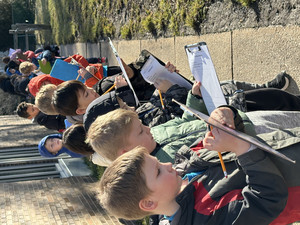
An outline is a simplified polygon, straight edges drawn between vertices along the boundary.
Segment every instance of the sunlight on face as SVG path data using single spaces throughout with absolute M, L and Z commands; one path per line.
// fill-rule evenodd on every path
M 99 97 L 99 94 L 92 88 L 86 87 L 85 86 L 84 91 L 79 91 L 79 93 L 77 93 L 78 99 L 78 109 L 82 109 L 84 113 L 87 108 L 89 104 L 97 98 Z
M 152 135 L 150 131 L 150 128 L 142 124 L 140 120 L 136 118 L 132 121 L 130 132 L 130 133 L 127 140 L 128 140 L 128 145 L 125 149 L 130 150 L 138 146 L 142 146 L 146 148 L 150 154 L 155 148 L 157 144 Z
M 170 201 L 174 200 L 179 193 L 181 188 L 182 182 L 181 177 L 177 174 L 176 170 L 172 168 L 172 163 L 163 163 L 159 162 L 157 158 L 150 155 L 145 155 L 145 162 L 143 168 L 143 172 L 145 176 L 147 186 L 152 192 L 150 195 L 151 199 L 155 200 L 164 201 Z
M 45 147 L 48 151 L 54 155 L 62 148 L 62 140 L 59 138 L 48 138 L 45 143 Z

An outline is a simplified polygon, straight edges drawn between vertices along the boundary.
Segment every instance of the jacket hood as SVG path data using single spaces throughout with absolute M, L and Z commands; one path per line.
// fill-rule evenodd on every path
M 98 116 L 103 115 L 109 112 L 119 108 L 119 104 L 117 100 L 115 91 L 113 91 L 99 97 L 89 104 L 89 105 L 83 118 L 84 123 L 84 127 L 86 131 L 87 132 L 91 124 L 95 121 Z
M 39 142 L 38 147 L 38 149 L 41 156 L 51 158 L 55 157 L 63 153 L 65 153 L 73 157 L 77 158 L 84 157 L 83 155 L 72 152 L 66 148 L 64 147 L 63 147 L 54 155 L 48 151 L 45 147 L 45 143 L 48 138 L 62 138 L 62 134 L 51 134 L 46 136 Z
M 56 85 L 56 86 L 65 81 L 49 76 L 51 75 L 47 74 L 43 74 L 32 78 L 29 83 L 28 86 L 28 88 L 31 94 L 35 97 L 37 93 L 41 87 L 42 83 L 46 81 L 50 81 L 51 83 Z

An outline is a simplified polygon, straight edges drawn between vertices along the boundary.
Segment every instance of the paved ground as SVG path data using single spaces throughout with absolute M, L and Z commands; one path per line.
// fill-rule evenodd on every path
M 95 193 L 93 192 L 96 186 L 94 178 L 88 177 L 69 177 L 71 178 L 42 180 L 0 184 L 0 223 L 4 225 L 59 225 L 64 224 L 73 225 L 101 225 L 120 224 L 116 218 L 108 216 L 100 206 L 95 198 Z
M 59 224 L 101 225 L 120 224 L 116 218 L 107 215 L 98 203 L 95 196 L 96 179 L 87 176 L 81 177 L 74 177 L 59 179 L 38 180 L 10 183 L 0 183 L 0 224 L 3 225 L 61 225 Z M 0 116 L 0 148 L 6 148 L 22 146 L 30 146 L 37 145 L 40 139 L 47 135 L 56 132 L 45 128 L 36 124 L 32 124 L 30 120 L 23 119 L 14 115 L 9 116 Z

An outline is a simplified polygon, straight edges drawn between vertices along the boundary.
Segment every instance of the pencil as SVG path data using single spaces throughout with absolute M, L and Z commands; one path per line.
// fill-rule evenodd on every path
M 101 95 L 101 96 L 106 94 L 112 90 L 116 85 L 114 83 L 106 92 Z
M 160 90 L 158 90 L 159 95 L 161 103 L 163 109 L 165 109 L 165 107 L 163 102 L 162 95 Z
M 220 161 L 221 165 L 225 178 L 229 177 L 228 176 L 224 162 L 222 156 L 220 152 L 218 152 L 218 154 Z M 210 125 L 210 127 L 209 125 L 210 129 L 211 131 L 213 127 Z
M 229 177 L 228 176 L 224 162 L 222 156 L 220 152 L 218 152 L 219 160 L 220 158 L 221 165 L 225 178 Z

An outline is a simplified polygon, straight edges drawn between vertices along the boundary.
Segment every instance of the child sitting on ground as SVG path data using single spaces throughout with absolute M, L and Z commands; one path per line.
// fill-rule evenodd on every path
M 127 101 L 121 94 L 116 95 L 116 91 L 113 91 L 102 96 L 101 96 L 89 104 L 84 115 L 84 125 L 86 132 L 94 120 L 99 116 L 118 108 L 128 109 L 137 112 L 142 123 L 150 127 L 164 123 L 171 119 L 181 116 L 183 112 L 177 104 L 172 101 L 172 98 L 182 103 L 185 103 L 188 92 L 187 89 L 178 85 L 173 85 L 167 80 L 158 80 L 156 85 L 155 83 L 156 88 L 160 90 L 162 95 L 164 105 L 162 106 L 161 100 L 157 91 L 153 93 L 152 97 L 150 98 L 149 102 L 144 103 L 137 107 L 138 108 L 127 106 L 128 99 Z M 125 88 L 129 89 L 125 80 L 122 76 L 117 77 L 115 82 L 117 91 L 121 89 L 125 90 Z M 131 99 L 134 99 L 132 95 Z
M 25 102 L 21 102 L 17 107 L 16 112 L 19 116 L 27 119 L 31 119 L 33 123 L 34 122 L 46 127 L 46 128 L 56 130 L 61 132 L 65 129 L 65 125 L 64 121 L 66 118 L 65 116 L 57 115 L 48 115 L 41 112 L 37 106 L 33 104 Z
M 24 62 L 22 62 L 19 67 L 20 72 L 25 76 L 29 76 L 27 77 L 32 78 L 38 75 L 39 71 L 37 70 L 37 66 L 34 64 L 30 62 L 26 61 Z
M 85 142 L 86 137 L 86 133 L 82 124 L 78 123 L 80 124 L 75 124 L 66 129 L 63 134 L 62 139 L 63 144 L 66 148 L 75 153 L 83 155 L 90 158 L 93 163 L 100 166 L 106 166 L 106 167 L 112 162 L 104 158 L 93 150 L 91 146 Z
M 54 91 L 57 89 L 57 86 L 53 84 L 46 84 L 48 85 L 44 85 L 39 91 L 36 96 L 35 101 L 36 106 L 44 113 L 48 115 L 57 115 L 59 114 L 54 107 L 52 103 L 52 99 Z M 66 116 L 66 119 L 72 124 L 74 124 L 80 122 L 82 123 L 83 121 L 83 116 L 81 115 L 78 115 L 74 116 Z
M 38 147 L 39 152 L 41 156 L 47 157 L 49 158 L 56 157 L 63 153 L 65 153 L 71 156 L 71 157 L 78 158 L 84 157 L 84 155 L 82 154 L 75 153 L 63 146 L 62 139 L 62 135 L 60 134 L 52 134 L 46 136 L 39 142 Z
M 53 98 L 53 104 L 56 109 L 60 114 L 65 115 L 81 115 L 85 114 L 87 108 L 92 101 L 93 101 L 100 96 L 92 89 L 84 85 L 78 81 L 68 81 L 59 85 L 54 93 Z M 116 94 L 125 102 L 130 106 L 136 106 L 135 100 L 133 94 L 131 90 L 127 85 L 125 79 L 120 76 L 115 77 L 116 90 Z M 186 95 L 187 91 L 182 87 L 182 93 L 179 90 L 177 94 L 178 96 L 185 95 L 182 99 L 186 99 Z M 176 67 L 169 63 L 166 66 L 167 69 L 172 72 L 176 70 Z M 166 90 L 168 90 L 171 85 L 168 81 Z M 166 84 L 162 82 L 157 86 L 162 87 L 161 84 Z M 174 94 L 174 92 L 171 93 Z
M 47 84 L 43 86 L 42 86 L 40 90 L 38 92 L 35 98 L 35 105 L 44 113 L 48 115 L 58 115 L 59 113 L 57 112 L 52 104 L 52 98 L 53 94 L 57 87 L 56 85 L 52 84 Z
M 122 155 L 108 167 L 101 178 L 98 196 L 103 207 L 116 217 L 132 220 L 142 218 L 149 215 L 159 214 L 164 215 L 164 224 L 190 225 L 195 224 L 245 224 L 269 224 L 284 210 L 287 199 L 288 191 L 284 179 L 277 168 L 264 152 L 258 149 L 250 150 L 250 144 L 216 130 L 212 136 L 211 132 L 207 134 L 204 140 L 204 147 L 211 149 L 216 146 L 218 150 L 227 151 L 229 150 L 236 154 L 238 166 L 242 169 L 238 169 L 234 162 L 226 166 L 230 174 L 228 178 L 224 177 L 219 165 L 211 165 L 201 169 L 193 168 L 189 171 L 183 170 L 185 177 L 181 178 L 176 170 L 172 168 L 172 163 L 161 163 L 154 157 L 149 155 L 147 149 L 139 147 Z
M 57 86 L 58 85 L 64 82 L 64 81 L 50 76 L 49 74 L 44 74 L 37 76 L 33 78 L 32 78 L 28 84 L 28 89 L 31 94 L 35 97 L 37 93 L 40 89 L 43 86 L 47 84 L 53 84 Z

